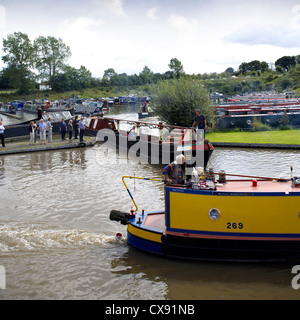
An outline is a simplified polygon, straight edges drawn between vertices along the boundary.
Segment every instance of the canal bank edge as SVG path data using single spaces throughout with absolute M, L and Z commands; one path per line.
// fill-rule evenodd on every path
M 27 148 L 16 149 L 12 149 L 4 150 L 0 151 L 0 156 L 7 155 L 19 154 L 24 153 L 30 153 L 35 152 L 50 151 L 67 149 L 82 148 L 94 146 L 98 142 L 95 140 L 87 142 L 79 143 L 73 143 L 61 145 L 49 145 Z M 300 145 L 275 144 L 266 144 L 244 143 L 232 143 L 212 142 L 213 146 L 217 148 L 236 148 L 259 149 L 269 149 L 290 150 L 300 150 Z
M 268 149 L 295 150 L 300 150 L 300 145 L 290 144 L 266 144 L 246 143 L 235 143 L 217 142 L 210 142 L 212 143 L 214 147 L 231 148 L 243 148 L 262 149 Z
M 95 145 L 97 141 L 93 140 L 94 141 L 84 142 L 80 142 L 67 144 L 61 145 L 51 145 L 49 144 L 41 146 L 35 147 L 31 147 L 16 149 L 9 149 L 0 151 L 0 156 L 5 155 L 9 155 L 25 153 L 39 152 L 46 151 L 50 151 L 68 149 L 81 148 L 90 147 Z

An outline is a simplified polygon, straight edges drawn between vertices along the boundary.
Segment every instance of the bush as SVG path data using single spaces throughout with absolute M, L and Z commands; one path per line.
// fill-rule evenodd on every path
M 206 118 L 208 124 L 213 122 L 213 109 L 210 105 L 209 92 L 201 86 L 201 82 L 195 80 L 191 80 L 180 77 L 182 78 L 162 81 L 152 87 L 150 93 L 153 98 L 153 105 L 152 107 L 161 120 L 165 121 L 170 125 L 176 125 L 186 127 L 191 127 L 193 123 L 195 115 L 195 110 L 199 109 Z
M 287 124 L 281 124 L 279 128 L 279 130 L 291 130 L 291 127 Z
M 267 131 L 271 130 L 270 126 L 267 124 L 263 124 L 259 119 L 255 118 L 253 122 L 252 129 L 252 131 L 256 132 L 259 131 Z

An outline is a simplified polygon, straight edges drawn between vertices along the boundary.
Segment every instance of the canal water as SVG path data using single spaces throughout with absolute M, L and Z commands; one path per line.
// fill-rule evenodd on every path
M 130 211 L 132 203 L 121 181 L 122 175 L 134 175 L 142 177 L 161 178 L 163 166 L 141 164 L 103 145 L 98 144 L 91 148 L 5 156 L 0 158 L 0 266 L 5 268 L 5 289 L 0 290 L 0 299 L 92 299 L 125 300 L 129 299 L 156 300 L 178 299 L 189 300 L 211 299 L 215 300 L 236 299 L 300 299 L 300 291 L 294 290 L 291 285 L 293 277 L 290 265 L 268 265 L 200 262 L 170 260 L 143 253 L 127 246 L 126 241 L 126 227 L 109 220 L 109 214 L 112 209 Z M 227 149 L 216 149 L 208 165 L 216 170 L 224 170 L 228 173 L 237 173 L 281 177 L 290 177 L 290 166 L 294 165 L 294 174 L 300 175 L 300 156 L 298 152 L 290 151 Z M 164 209 L 163 185 L 157 182 L 129 181 L 128 185 L 140 209 L 151 210 Z M 117 108 L 111 114 L 135 120 L 137 116 L 133 109 Z M 115 238 L 117 233 L 124 234 L 122 239 Z

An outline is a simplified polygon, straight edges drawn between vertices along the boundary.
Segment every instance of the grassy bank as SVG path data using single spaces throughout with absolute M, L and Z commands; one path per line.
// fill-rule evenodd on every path
M 269 144 L 291 144 L 300 145 L 300 130 L 288 130 L 284 131 L 278 130 L 273 131 L 255 132 L 215 132 L 207 133 L 207 137 L 211 142 L 242 143 L 248 143 Z
M 107 97 L 111 97 L 127 95 L 133 92 L 119 90 L 116 88 L 89 88 L 78 91 L 72 91 L 61 93 L 56 92 L 52 91 L 36 91 L 29 94 L 19 94 L 13 91 L 0 91 L 0 102 L 6 103 L 15 100 L 27 100 L 31 101 L 35 99 L 41 100 L 43 99 L 47 99 L 51 101 L 56 100 L 62 99 L 66 97 L 71 97 L 76 96 L 74 97 L 80 96 L 79 97 L 84 99 L 93 98 Z

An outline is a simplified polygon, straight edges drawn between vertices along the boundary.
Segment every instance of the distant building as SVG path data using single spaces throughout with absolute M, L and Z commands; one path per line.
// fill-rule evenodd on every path
M 42 82 L 41 84 L 40 82 L 39 89 L 41 91 L 48 90 L 52 90 L 51 86 L 47 83 L 46 82 Z

